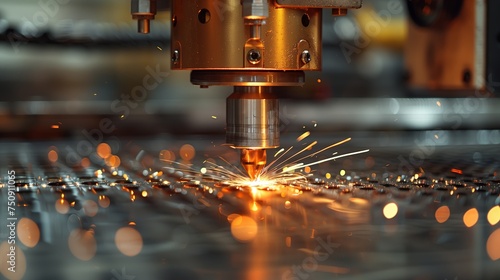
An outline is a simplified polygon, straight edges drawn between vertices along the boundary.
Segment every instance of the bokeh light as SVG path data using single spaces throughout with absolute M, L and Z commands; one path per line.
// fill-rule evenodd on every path
M 183 160 L 188 161 L 192 160 L 194 158 L 195 154 L 195 149 L 192 145 L 188 144 L 183 144 L 185 145 L 182 145 L 179 151 L 180 156 Z
M 48 160 L 53 163 L 57 161 L 58 159 L 58 154 L 56 150 L 50 150 L 48 153 Z
M 97 153 L 99 156 L 100 157 L 104 159 L 108 158 L 111 154 L 111 147 L 106 143 L 100 143 L 97 147 Z
M 141 235 L 136 229 L 126 226 L 128 227 L 123 227 L 118 230 L 115 235 L 115 244 L 118 249 L 123 255 L 131 257 L 137 255 L 141 252 L 143 245 L 143 240 Z
M 285 205 L 284 203 L 285 209 L 290 209 L 291 207 L 291 202 L 287 200 L 286 202 L 285 200 Z
M 38 225 L 32 220 L 28 218 L 24 217 L 19 220 L 19 221 L 17 229 L 17 236 L 21 243 L 30 248 L 31 248 L 35 247 L 38 243 L 40 239 L 40 231 Z
M 88 261 L 92 259 L 96 254 L 97 246 L 93 231 L 92 230 L 74 229 L 70 234 L 68 240 L 68 246 L 73 256 L 80 260 L 84 261 Z
M 70 206 L 67 200 L 65 200 L 62 196 L 60 199 L 56 200 L 55 204 L 55 208 L 57 212 L 61 214 L 65 214 L 68 213 Z
M 438 223 L 443 223 L 447 221 L 449 219 L 450 215 L 450 210 L 448 206 L 444 205 L 435 210 L 437 211 L 435 213 L 435 218 Z
M 466 227 L 471 227 L 475 225 L 477 223 L 479 216 L 478 210 L 475 208 L 471 208 L 473 209 L 469 209 L 463 216 L 463 221 Z
M 83 204 L 84 213 L 88 216 L 90 217 L 94 217 L 98 212 L 99 208 L 97 203 L 95 201 L 91 200 L 86 200 Z
M 398 207 L 396 203 L 392 202 L 387 204 L 386 204 L 383 209 L 383 213 L 385 217 L 385 218 L 390 219 L 394 218 L 397 215 L 398 211 Z
M 172 151 L 168 150 L 163 150 L 161 151 L 160 152 L 160 159 L 166 161 L 175 161 L 176 158 L 174 153 Z
M 257 234 L 258 230 L 258 226 L 254 219 L 250 217 L 246 216 L 237 216 L 231 223 L 231 233 L 235 239 L 241 242 L 248 242 L 254 239 Z
M 487 215 L 487 219 L 488 221 L 492 226 L 497 224 L 500 220 L 500 206 L 496 205 L 490 209 Z
M 85 158 L 87 157 L 83 158 L 82 157 L 81 163 L 80 163 L 82 167 L 86 168 L 90 167 L 91 162 L 90 162 L 89 158 Z
M 234 214 L 229 214 L 227 217 L 227 219 L 231 224 L 233 220 L 241 216 L 238 214 L 232 213 Z
M 100 197 L 99 195 L 98 203 L 100 207 L 105 208 L 109 207 L 110 203 L 110 199 L 106 196 L 102 195 Z
M 495 261 L 500 259 L 500 227 L 493 232 L 489 236 L 486 244 L 486 248 L 488 255 L 491 259 Z
M 105 161 L 107 166 L 116 168 L 120 166 L 121 162 L 121 158 L 115 155 L 109 155 L 111 156 L 107 157 Z

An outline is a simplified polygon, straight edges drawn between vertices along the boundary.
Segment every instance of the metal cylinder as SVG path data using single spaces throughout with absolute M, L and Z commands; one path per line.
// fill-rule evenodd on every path
M 262 149 L 279 147 L 279 101 L 272 93 L 271 87 L 249 86 L 243 86 L 241 87 L 235 87 L 235 91 L 227 98 L 226 117 L 226 142 L 239 149 L 247 149 L 258 148 Z
M 131 13 L 133 19 L 137 20 L 138 24 L 138 32 L 146 34 L 150 32 L 150 20 L 154 20 L 157 10 L 157 0 L 131 0 Z

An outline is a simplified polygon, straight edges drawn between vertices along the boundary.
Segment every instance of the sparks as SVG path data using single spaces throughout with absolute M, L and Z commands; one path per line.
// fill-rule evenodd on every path
M 313 141 L 297 152 L 292 152 L 293 146 L 286 149 L 282 147 L 274 156 L 274 160 L 261 171 L 254 180 L 251 180 L 243 170 L 221 157 L 219 158 L 225 163 L 221 166 L 212 160 L 207 160 L 203 162 L 205 167 L 197 169 L 190 165 L 185 164 L 165 159 L 160 159 L 177 167 L 165 167 L 173 176 L 181 178 L 187 174 L 201 177 L 208 176 L 214 180 L 225 185 L 245 188 L 256 189 L 278 190 L 280 188 L 292 184 L 307 184 L 307 178 L 313 174 L 305 174 L 298 169 L 308 169 L 312 166 L 318 165 L 322 163 L 346 157 L 369 152 L 369 149 L 340 154 L 333 152 L 330 157 L 312 161 L 310 159 L 333 148 L 345 143 L 349 142 L 352 138 L 347 138 L 338 142 L 329 145 L 317 151 L 306 153 L 315 147 L 319 142 Z
M 304 133 L 297 138 L 298 143 L 299 142 L 306 138 L 310 135 L 310 132 L 308 131 Z

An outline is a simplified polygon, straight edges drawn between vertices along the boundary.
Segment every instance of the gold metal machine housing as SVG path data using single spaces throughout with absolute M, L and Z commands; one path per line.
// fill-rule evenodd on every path
M 361 8 L 362 0 L 197 0 L 193 1 L 179 0 L 172 0 L 171 49 L 172 70 L 191 70 L 191 82 L 202 87 L 218 85 L 233 86 L 235 91 L 227 98 L 226 117 L 226 142 L 241 151 L 241 162 L 251 179 L 257 179 L 266 162 L 266 149 L 279 147 L 279 101 L 273 94 L 273 86 L 300 86 L 304 84 L 304 71 L 321 70 L 321 54 L 322 8 L 331 8 L 333 16 L 345 15 L 348 9 Z M 156 0 L 132 0 L 132 17 L 138 20 L 139 32 L 149 33 L 149 20 L 155 18 Z

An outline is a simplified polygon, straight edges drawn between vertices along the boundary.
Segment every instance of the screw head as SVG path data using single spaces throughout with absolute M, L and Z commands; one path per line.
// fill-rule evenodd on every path
M 172 54 L 172 55 L 171 59 L 174 64 L 177 64 L 179 62 L 180 58 L 180 51 L 178 50 L 174 50 Z
M 247 56 L 247 60 L 251 63 L 254 64 L 258 64 L 261 60 L 261 54 L 259 50 L 252 49 L 248 52 Z
M 310 52 L 308 50 L 304 50 L 301 55 L 301 59 L 304 64 L 308 64 L 312 59 Z

